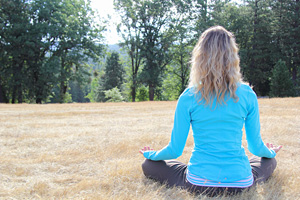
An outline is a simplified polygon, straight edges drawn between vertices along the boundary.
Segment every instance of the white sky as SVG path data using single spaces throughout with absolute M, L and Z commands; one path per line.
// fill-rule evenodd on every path
M 114 10 L 113 7 L 113 0 L 91 0 L 91 8 L 92 6 L 93 10 L 98 11 L 99 14 L 101 18 L 103 18 L 107 19 L 108 17 L 106 16 L 110 15 L 112 19 L 108 20 L 107 28 L 107 32 L 104 35 L 108 44 L 114 44 L 118 43 L 121 39 L 121 37 L 119 37 L 117 32 L 116 29 L 116 24 L 121 20 L 118 20 L 118 16 Z
M 116 30 L 116 24 L 121 21 L 120 20 L 119 16 L 117 14 L 114 10 L 113 4 L 113 0 L 91 0 L 91 5 L 93 9 L 93 10 L 98 11 L 99 15 L 103 18 L 106 18 L 107 20 L 107 16 L 110 15 L 111 17 L 108 24 L 107 25 L 107 31 L 104 35 L 108 44 L 116 44 L 121 41 L 121 37 L 118 34 Z M 232 1 L 240 3 L 243 1 L 241 0 L 234 0 Z

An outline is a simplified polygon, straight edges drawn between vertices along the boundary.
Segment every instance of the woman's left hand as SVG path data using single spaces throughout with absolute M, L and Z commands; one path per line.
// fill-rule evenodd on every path
M 143 147 L 141 150 L 138 151 L 142 154 L 144 154 L 144 152 L 149 151 L 153 151 L 153 149 L 148 146 Z
M 277 154 L 282 147 L 281 145 L 277 146 L 278 145 L 274 145 L 271 143 L 266 143 L 266 145 L 269 149 L 274 150 Z

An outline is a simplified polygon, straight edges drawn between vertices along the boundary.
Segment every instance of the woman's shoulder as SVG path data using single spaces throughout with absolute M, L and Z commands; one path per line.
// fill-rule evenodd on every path
M 189 87 L 187 88 L 183 91 L 179 97 L 178 102 L 183 103 L 187 105 L 189 105 L 193 104 L 193 102 L 195 99 L 195 93 L 193 87 Z
M 195 93 L 195 91 L 193 87 L 189 87 L 185 89 L 181 94 L 179 98 L 189 98 L 194 97 Z
M 249 86 L 250 85 L 244 82 L 242 82 L 238 84 L 238 88 L 246 91 L 250 91 L 253 89 Z
M 253 89 L 246 83 L 241 83 L 238 88 L 237 91 L 237 95 L 239 96 L 240 100 L 241 98 L 246 100 L 248 103 L 257 101 L 257 96 Z
M 250 94 L 254 94 L 255 96 L 255 92 L 253 90 L 247 83 L 243 82 L 241 83 L 239 83 L 237 90 L 239 92 L 241 92 L 249 94 L 250 92 Z

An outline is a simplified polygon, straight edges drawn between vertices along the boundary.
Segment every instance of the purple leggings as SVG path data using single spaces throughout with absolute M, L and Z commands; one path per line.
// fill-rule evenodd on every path
M 170 187 L 177 186 L 186 189 L 191 192 L 197 194 L 204 194 L 210 196 L 214 196 L 222 194 L 228 194 L 230 195 L 239 193 L 250 188 L 216 187 L 209 187 L 193 185 L 186 180 L 186 175 L 187 165 L 178 161 L 174 160 L 164 161 L 152 161 L 147 159 L 142 163 L 142 168 L 144 173 L 147 178 L 150 178 L 155 180 Z M 256 183 L 265 182 L 271 175 L 276 167 L 276 162 L 275 158 L 264 158 L 253 156 L 249 161 L 252 169 L 252 173 L 254 178 L 254 186 Z

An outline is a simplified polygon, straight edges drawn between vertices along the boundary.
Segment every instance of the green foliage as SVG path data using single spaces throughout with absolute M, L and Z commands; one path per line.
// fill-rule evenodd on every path
M 72 97 L 72 95 L 68 92 L 67 91 L 63 99 L 63 101 L 62 103 L 72 103 L 73 102 Z
M 56 102 L 65 103 L 69 103 L 73 102 L 72 98 L 72 94 L 70 92 L 71 88 L 69 87 L 65 89 L 67 90 L 65 95 L 64 95 L 62 100 L 61 100 L 59 95 L 60 91 L 59 85 L 56 85 L 52 90 L 52 91 L 48 98 L 44 100 L 44 102 L 51 103 L 58 103 Z
M 299 95 L 300 42 L 299 9 L 299 0 L 274 1 L 270 0 L 252 0 L 233 2 L 229 0 L 222 1 L 176 0 L 114 0 L 115 8 L 121 17 L 121 22 L 117 28 L 124 40 L 120 45 L 129 54 L 125 63 L 120 62 L 119 54 L 115 52 L 108 55 L 105 62 L 104 69 L 100 70 L 102 65 L 99 61 L 105 50 L 102 44 L 102 33 L 106 27 L 94 22 L 95 15 L 90 6 L 90 1 L 78 0 L 33 0 L 29 1 L 21 0 L 0 0 L 0 102 L 23 103 L 66 102 L 74 101 L 79 102 L 90 102 L 106 101 L 105 91 L 118 87 L 126 102 L 131 97 L 131 101 L 158 100 L 175 100 L 188 84 L 190 54 L 201 33 L 210 26 L 221 25 L 233 33 L 240 48 L 241 67 L 244 78 L 254 89 L 258 95 L 291 96 L 289 80 L 284 78 L 278 79 L 279 75 L 292 78 L 294 90 L 294 95 Z M 100 75 L 91 76 L 96 67 Z M 277 88 L 286 88 L 284 92 Z M 283 60 L 285 64 L 285 72 L 283 68 Z M 124 69 L 128 70 L 126 75 Z
M 290 74 L 286 65 L 284 61 L 280 60 L 276 63 L 272 73 L 271 86 L 271 95 L 274 97 L 281 97 L 294 96 L 294 92 L 293 83 Z
M 89 1 L 77 0 L 66 0 L 62 1 L 54 0 L 35 0 L 31 1 L 15 0 L 0 0 L 0 19 L 1 23 L 0 34 L 0 65 L 1 63 L 0 76 L 1 102 L 10 100 L 12 103 L 29 101 L 39 103 L 46 100 L 51 93 L 58 95 L 57 101 L 63 103 L 67 92 L 69 81 L 75 81 L 82 83 L 79 77 L 85 74 L 85 64 L 89 58 L 97 60 L 102 53 L 104 46 L 100 44 L 102 36 L 101 33 L 105 28 L 94 23 L 94 14 L 91 9 Z M 56 87 L 58 82 L 59 93 L 52 91 Z
M 104 68 L 105 73 L 103 85 L 104 90 L 109 90 L 116 87 L 119 88 L 121 88 L 122 82 L 123 84 L 124 78 L 123 77 L 125 72 L 123 67 L 121 63 L 120 62 L 119 54 L 115 52 L 114 52 L 109 55 L 108 56 L 105 65 L 105 70 Z
M 97 102 L 98 98 L 97 100 L 97 91 L 99 87 L 99 81 L 97 77 L 93 78 L 93 79 L 91 83 L 91 87 L 90 92 L 84 97 L 88 99 L 89 99 L 90 102 Z
M 129 102 L 127 101 L 132 101 L 132 97 L 131 95 L 132 91 L 131 89 L 131 85 L 129 81 L 124 81 L 124 82 L 121 87 L 120 90 L 122 95 L 124 99 L 124 101 Z M 128 80 L 128 76 L 127 79 L 125 80 Z
M 174 11 L 175 5 L 172 1 L 166 0 L 156 0 L 152 1 L 148 0 L 144 1 L 140 0 L 119 0 L 115 2 L 116 7 L 128 22 L 125 22 L 125 35 L 129 34 L 125 38 L 125 45 L 127 48 L 132 61 L 132 96 L 134 101 L 137 76 L 137 72 L 142 59 L 143 66 L 142 73 L 140 74 L 142 82 L 149 86 L 149 99 L 153 100 L 156 87 L 161 84 L 161 76 L 165 67 L 170 61 L 171 57 L 170 56 L 169 49 L 174 39 L 173 23 L 176 16 Z
M 108 99 L 107 102 L 121 102 L 125 99 L 122 96 L 121 92 L 120 91 L 117 87 L 115 87 L 109 90 L 105 90 L 104 92 L 105 94 L 105 98 Z
M 137 100 L 140 101 L 145 101 L 149 100 L 148 92 L 148 88 L 143 85 L 139 87 L 137 93 Z
M 261 1 L 255 0 L 249 3 L 251 10 L 251 19 L 253 26 L 251 27 L 251 31 L 253 35 L 251 39 L 251 45 L 248 51 L 249 57 L 249 61 L 247 69 L 247 74 L 249 82 L 253 87 L 254 91 L 259 95 L 263 96 L 267 95 L 270 90 L 270 83 L 269 78 L 272 73 L 272 69 L 275 63 L 272 60 L 272 49 L 274 48 L 272 42 L 272 23 L 273 14 L 271 10 L 269 9 L 270 5 L 268 0 Z
M 163 81 L 162 88 L 162 100 L 177 100 L 179 96 L 183 91 L 182 90 L 182 85 L 180 79 L 179 79 L 171 73 L 167 73 Z M 184 85 L 184 90 L 187 86 L 188 85 Z
M 86 98 L 88 90 L 89 89 L 87 83 L 86 85 L 82 85 L 77 81 L 73 81 L 69 82 L 70 87 L 70 91 L 68 92 L 71 94 L 72 98 L 72 102 L 84 103 L 89 102 L 90 102 L 90 99 L 88 98 Z
M 299 87 L 300 62 L 300 21 L 299 23 L 300 17 L 300 4 L 299 0 L 287 0 L 283 1 L 273 1 L 272 6 L 272 10 L 274 11 L 273 28 L 274 32 L 273 36 L 274 44 L 273 48 L 274 60 L 276 61 L 280 59 L 284 60 L 292 76 L 293 83 L 297 87 Z M 299 90 L 297 95 L 300 95 Z
M 94 95 L 95 101 L 100 102 L 104 102 L 108 100 L 105 96 L 105 91 L 110 90 L 116 87 L 121 89 L 124 81 L 124 77 L 125 71 L 120 61 L 119 54 L 115 52 L 111 52 L 113 53 L 108 53 L 103 71 L 102 71 L 97 83 L 97 87 L 98 88 L 94 87 L 95 92 Z
M 137 28 L 138 24 L 135 7 L 132 7 L 133 2 L 130 0 L 117 0 L 113 2 L 115 6 L 121 16 L 121 22 L 122 23 L 118 24 L 117 31 L 121 34 L 124 41 L 120 44 L 125 50 L 128 54 L 129 58 L 129 66 L 130 71 L 129 76 L 130 91 L 131 89 L 130 95 L 133 103 L 136 99 L 136 89 L 139 85 L 138 76 L 139 71 L 142 64 L 141 47 L 142 49 L 142 34 L 139 28 Z

